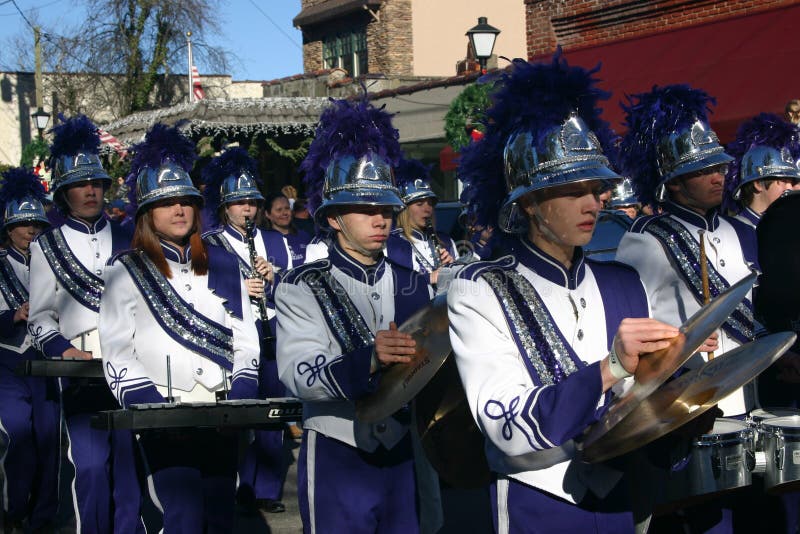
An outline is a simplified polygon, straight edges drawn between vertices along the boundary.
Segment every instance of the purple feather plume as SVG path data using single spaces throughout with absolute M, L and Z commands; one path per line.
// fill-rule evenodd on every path
M 620 104 L 626 114 L 625 124 L 628 130 L 619 146 L 619 163 L 622 173 L 631 177 L 634 190 L 637 196 L 643 204 L 656 205 L 655 194 L 661 179 L 658 166 L 657 147 L 660 140 L 674 131 L 688 128 L 698 119 L 708 124 L 708 114 L 716 101 L 703 90 L 696 89 L 684 84 L 675 84 L 662 87 L 654 86 L 650 92 L 626 96 L 627 104 Z
M 769 113 L 762 113 L 741 124 L 738 129 L 736 139 L 726 147 L 726 152 L 735 159 L 729 167 L 725 182 L 725 193 L 723 201 L 723 210 L 739 212 L 740 208 L 733 198 L 733 193 L 740 184 L 741 178 L 740 172 L 742 159 L 748 150 L 756 146 L 765 146 L 780 150 L 784 148 L 788 149 L 794 161 L 798 161 L 800 157 L 800 142 L 797 128 L 778 115 Z
M 308 153 L 300 166 L 300 170 L 304 175 L 309 212 L 313 213 L 321 203 L 326 170 L 331 162 L 346 156 L 360 157 L 371 152 L 383 158 L 395 167 L 401 156 L 398 131 L 392 126 L 391 115 L 380 108 L 373 107 L 366 97 L 356 101 L 331 99 L 331 104 L 321 115 L 314 139 L 309 148 Z
M 14 167 L 2 173 L 2 182 L 0 185 L 0 214 L 4 213 L 6 204 L 11 200 L 20 200 L 26 197 L 30 197 L 43 203 L 46 201 L 46 193 L 44 187 L 39 178 L 35 173 L 28 169 L 20 167 Z
M 258 178 L 257 163 L 248 153 L 245 149 L 238 147 L 232 147 L 210 161 L 204 168 L 202 172 L 202 180 L 205 185 L 204 191 L 206 216 L 215 227 L 220 224 L 218 211 L 221 201 L 220 190 L 223 180 L 230 175 L 239 176 L 243 171 L 247 171 L 256 181 L 260 189 L 261 182 Z
M 53 142 L 50 148 L 51 156 L 51 162 L 63 155 L 73 155 L 79 152 L 86 152 L 98 155 L 100 146 L 100 140 L 97 128 L 85 115 L 78 115 L 68 119 L 59 113 L 60 123 L 52 128 Z
M 418 159 L 402 157 L 395 169 L 396 186 L 400 188 L 407 184 L 412 183 L 417 179 L 422 179 L 429 184 L 430 176 L 431 166 L 425 164 Z
M 601 115 L 598 102 L 609 98 L 610 94 L 597 87 L 598 79 L 594 78 L 600 66 L 590 70 L 577 66 L 569 66 L 559 48 L 549 63 L 532 63 L 515 58 L 510 69 L 491 79 L 496 86 L 491 96 L 493 103 L 484 117 L 485 135 L 480 141 L 472 143 L 462 150 L 459 165 L 459 178 L 466 184 L 460 200 L 469 206 L 479 225 L 496 225 L 498 212 L 507 193 L 504 176 L 503 151 L 508 138 L 517 131 L 537 132 L 536 146 L 541 150 L 546 135 L 552 128 L 561 124 L 573 113 L 577 114 L 597 136 L 604 152 L 612 152 L 617 137 Z
M 130 151 L 134 153 L 131 163 L 131 170 L 126 179 L 126 184 L 129 188 L 128 196 L 131 206 L 137 207 L 136 190 L 136 180 L 141 170 L 145 168 L 158 169 L 165 160 L 169 159 L 184 169 L 187 173 L 191 171 L 197 157 L 195 144 L 180 132 L 179 128 L 180 124 L 170 127 L 160 123 L 155 123 L 147 133 L 144 141 L 131 147 Z

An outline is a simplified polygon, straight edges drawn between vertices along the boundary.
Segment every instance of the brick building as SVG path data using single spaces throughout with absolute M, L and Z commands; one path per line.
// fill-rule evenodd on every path
M 602 63 L 598 77 L 603 80 L 603 87 L 613 92 L 612 98 L 605 106 L 605 117 L 616 129 L 621 130 L 622 113 L 618 105 L 624 94 L 648 91 L 654 84 L 685 83 L 704 89 L 717 98 L 717 106 L 712 117 L 712 125 L 724 142 L 731 140 L 741 122 L 762 111 L 781 113 L 787 100 L 800 97 L 800 75 L 794 66 L 800 54 L 800 43 L 796 37 L 797 25 L 800 20 L 800 6 L 796 0 L 524 0 L 526 12 L 527 55 L 530 60 L 550 56 L 558 44 L 562 46 L 570 62 L 590 67 Z

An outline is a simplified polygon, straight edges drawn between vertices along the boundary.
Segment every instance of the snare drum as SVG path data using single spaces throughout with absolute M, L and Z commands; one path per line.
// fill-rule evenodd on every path
M 751 477 L 753 446 L 753 430 L 743 421 L 725 418 L 720 418 L 715 421 L 712 431 L 697 438 L 692 443 L 687 471 L 688 481 L 688 496 L 695 496 L 726 491 L 751 484 Z
M 765 489 L 775 492 L 794 491 L 800 486 L 800 415 L 773 418 L 763 421 L 761 425 L 766 459 L 765 484 Z

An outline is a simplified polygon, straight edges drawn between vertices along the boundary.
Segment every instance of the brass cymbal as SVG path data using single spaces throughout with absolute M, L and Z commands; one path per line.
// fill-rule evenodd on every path
M 593 442 L 584 444 L 583 458 L 590 462 L 599 462 L 627 453 L 651 442 L 684 425 L 714 406 L 722 399 L 753 379 L 786 352 L 796 340 L 797 335 L 792 332 L 781 332 L 764 337 L 725 353 L 697 368 L 686 372 L 676 379 L 665 384 L 645 399 L 624 419 Z
M 356 416 L 361 422 L 372 423 L 388 417 L 413 399 L 437 372 L 451 351 L 447 310 L 447 294 L 440 294 L 432 302 L 415 313 L 399 327 L 400 331 L 411 334 L 416 342 L 416 351 L 409 363 L 395 364 L 384 370 L 377 390 L 356 402 Z
M 601 420 L 589 427 L 584 442 L 587 448 L 606 434 L 631 413 L 645 399 L 667 380 L 701 347 L 703 343 L 714 331 L 720 327 L 745 297 L 755 281 L 757 275 L 752 272 L 720 294 L 686 321 L 680 328 L 680 334 L 673 339 L 671 345 L 667 348 L 641 357 L 634 377 L 635 383 L 623 396 L 615 400 Z

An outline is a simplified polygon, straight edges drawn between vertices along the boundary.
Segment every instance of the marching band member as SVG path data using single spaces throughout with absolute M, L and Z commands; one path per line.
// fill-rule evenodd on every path
M 455 242 L 446 233 L 435 231 L 435 218 L 434 207 L 439 199 L 430 187 L 429 170 L 420 160 L 404 159 L 400 161 L 395 173 L 399 191 L 405 208 L 397 217 L 397 228 L 393 229 L 387 242 L 386 255 L 395 262 L 427 276 L 433 286 L 437 283 L 440 267 L 452 264 L 457 255 Z
M 264 215 L 269 220 L 271 228 L 267 231 L 280 236 L 284 242 L 286 262 L 276 262 L 284 269 L 292 268 L 300 265 L 305 261 L 306 249 L 312 237 L 304 231 L 296 228 L 293 222 L 289 200 L 284 193 L 269 195 L 265 202 Z
M 726 178 L 724 204 L 733 209 L 736 219 L 755 229 L 766 209 L 786 191 L 791 190 L 800 184 L 800 171 L 796 163 L 800 157 L 800 146 L 797 129 L 777 115 L 762 113 L 739 126 L 736 140 L 728 146 L 728 152 L 734 158 Z M 794 383 L 783 381 L 784 374 L 794 375 L 794 355 L 786 355 L 764 372 L 757 379 L 757 392 L 760 405 L 767 407 L 790 406 L 799 402 Z
M 711 299 L 750 272 L 750 264 L 757 264 L 755 236 L 749 226 L 720 214 L 726 172 L 733 158 L 726 153 L 708 124 L 707 109 L 714 100 L 704 92 L 681 84 L 655 88 L 649 93 L 633 95 L 625 107 L 628 130 L 620 146 L 620 163 L 624 172 L 631 176 L 638 197 L 645 204 L 660 204 L 663 214 L 638 218 L 622 239 L 615 259 L 636 268 L 647 289 L 653 318 L 673 324 L 682 324 L 704 304 L 700 243 L 702 237 L 707 260 L 708 284 Z M 719 337 L 719 355 L 753 339 L 753 317 L 749 296 L 723 325 Z M 724 399 L 719 406 L 726 416 L 741 415 L 753 408 L 755 399 L 747 385 Z M 697 356 L 689 361 L 689 367 L 701 364 L 704 359 Z
M 624 235 L 640 212 L 641 206 L 634 192 L 630 179 L 625 178 L 611 189 L 611 196 L 608 201 L 606 209 L 602 209 L 598 217 L 596 228 L 591 240 L 584 248 L 585 254 L 597 261 L 606 261 L 613 260 L 619 243 Z
M 184 402 L 215 402 L 218 392 L 228 391 L 228 399 L 252 398 L 256 397 L 259 344 L 248 295 L 235 258 L 220 247 L 208 246 L 201 240 L 200 213 L 202 197 L 187 174 L 196 157 L 193 143 L 174 129 L 156 123 L 147 134 L 143 143 L 135 146 L 130 179 L 136 195 L 136 225 L 131 250 L 115 255 L 104 272 L 106 287 L 100 306 L 100 327 L 104 367 L 107 383 L 123 408 L 142 403 L 165 403 L 171 390 Z M 139 434 L 139 441 L 148 472 L 148 483 L 153 501 L 163 512 L 164 532 L 228 532 L 232 529 L 235 504 L 236 438 L 213 430 L 196 430 L 189 432 L 152 431 Z
M 99 137 L 96 126 L 84 116 L 76 116 L 55 127 L 51 150 L 52 188 L 55 207 L 66 217 L 66 223 L 43 232 L 31 245 L 29 330 L 33 344 L 49 359 L 93 359 L 101 356 L 97 327 L 100 298 L 104 290 L 103 275 L 105 263 L 112 254 L 129 246 L 130 236 L 118 225 L 103 218 L 103 193 L 111 181 L 99 161 Z M 132 437 L 127 431 L 108 432 L 91 428 L 89 423 L 92 412 L 119 408 L 103 379 L 90 379 L 89 384 L 80 384 L 68 378 L 60 378 L 62 406 L 69 443 L 69 458 L 75 469 L 72 491 L 78 532 L 108 532 L 142 528 L 140 520 L 140 489 L 136 478 Z
M 212 160 L 203 170 L 207 219 L 223 224 L 203 236 L 207 242 L 225 248 L 236 258 L 251 301 L 251 311 L 260 335 L 259 398 L 285 397 L 285 388 L 278 379 L 274 353 L 274 341 L 266 340 L 265 331 L 274 332 L 275 326 L 272 298 L 274 274 L 273 268 L 291 268 L 291 260 L 281 236 L 256 228 L 256 221 L 260 221 L 264 200 L 258 186 L 256 161 L 243 149 L 234 146 Z M 281 498 L 286 471 L 283 447 L 283 432 L 258 430 L 254 432 L 254 440 L 244 457 L 239 476 L 239 500 L 251 506 L 261 505 L 268 512 L 275 513 L 285 511 Z M 255 273 L 251 264 L 251 254 L 255 254 Z M 265 316 L 270 324 L 262 324 Z M 251 239 L 255 250 L 250 250 Z M 248 220 L 252 226 L 252 230 L 248 228 Z
M 796 163 L 800 157 L 800 146 L 797 129 L 777 115 L 763 113 L 743 123 L 739 128 L 736 140 L 727 147 L 727 151 L 734 159 L 729 168 L 725 183 L 725 196 L 723 205 L 736 214 L 735 218 L 755 228 L 764 212 L 770 205 L 786 191 L 794 189 L 800 184 L 800 171 Z
M 281 379 L 290 392 L 303 400 L 303 438 L 298 463 L 298 491 L 304 532 L 418 532 L 418 505 L 416 501 L 414 464 L 409 429 L 409 415 L 405 409 L 373 425 L 356 421 L 354 401 L 374 390 L 381 376 L 380 369 L 392 363 L 406 361 L 415 352 L 413 339 L 395 327 L 428 302 L 432 295 L 427 283 L 420 275 L 385 258 L 383 250 L 392 226 L 392 216 L 404 206 L 394 183 L 392 168 L 401 157 L 397 131 L 392 127 L 389 115 L 365 102 L 336 101 L 323 113 L 316 134 L 301 168 L 305 171 L 310 203 L 319 206 L 313 212 L 317 223 L 332 230 L 327 259 L 305 264 L 288 272 L 276 286 L 278 368 Z
M 0 369 L 0 428 L 6 448 L 1 460 L 4 476 L 3 501 L 4 523 L 6 531 L 23 528 L 23 521 L 27 516 L 29 528 L 34 531 L 45 528 L 53 522 L 58 506 L 58 483 L 60 456 L 60 410 L 56 385 L 52 378 L 16 375 L 15 370 L 22 361 L 40 359 L 41 355 L 32 345 L 27 331 L 29 278 L 29 245 L 37 234 L 49 224 L 43 205 L 45 191 L 37 175 L 21 167 L 5 171 L 0 188 L 0 211 L 3 215 L 1 234 L 4 248 L 0 253 Z
M 485 139 L 464 149 L 460 174 L 469 185 L 464 197 L 477 205 L 478 224 L 494 223 L 505 232 L 516 235 L 508 241 L 514 254 L 492 262 L 476 262 L 462 269 L 447 291 L 451 343 L 472 414 L 486 438 L 486 455 L 495 477 L 491 487 L 495 532 L 633 532 L 634 524 L 619 472 L 606 466 L 581 463 L 573 440 L 606 412 L 613 388 L 637 369 L 639 355 L 666 347 L 679 329 L 648 318 L 648 301 L 642 284 L 633 269 L 614 263 L 596 263 L 585 259 L 581 247 L 590 241 L 600 207 L 600 193 L 622 177 L 611 170 L 602 149 L 612 145 L 613 135 L 606 122 L 600 119 L 596 101 L 606 94 L 594 86 L 593 72 L 569 66 L 558 52 L 550 64 L 532 64 L 516 59 L 510 71 L 500 76 L 487 117 Z

